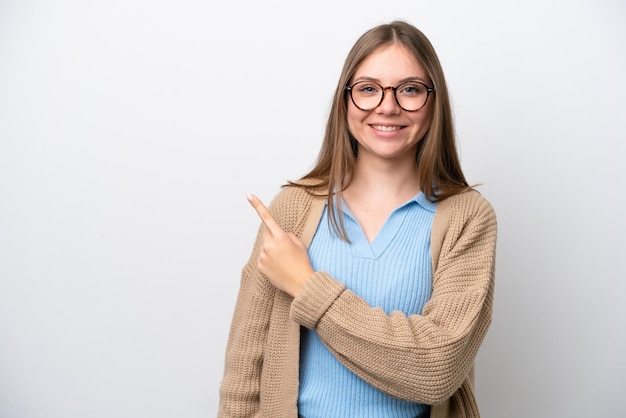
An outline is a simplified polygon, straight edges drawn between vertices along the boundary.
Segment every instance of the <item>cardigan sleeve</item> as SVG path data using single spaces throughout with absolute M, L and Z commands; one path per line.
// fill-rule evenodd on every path
M 224 374 L 220 387 L 220 399 L 218 413 L 218 418 L 237 417 L 251 417 L 260 416 L 260 395 L 261 373 L 267 335 L 267 330 L 270 319 L 275 289 L 258 271 L 256 266 L 261 240 L 260 230 L 250 258 L 242 270 L 239 289 L 227 344 L 224 368 Z
M 397 311 L 387 314 L 380 308 L 372 307 L 325 272 L 315 272 L 291 305 L 291 318 L 307 328 L 316 330 L 320 338 L 339 361 L 366 381 L 389 395 L 405 400 L 429 404 L 438 404 L 451 397 L 470 374 L 477 351 L 487 331 L 491 318 L 495 265 L 496 221 L 495 214 L 490 204 L 476 192 L 469 192 L 439 202 L 433 228 L 431 242 L 433 250 L 433 292 L 421 315 L 407 315 Z
M 227 344 L 223 378 L 220 387 L 220 399 L 218 413 L 218 418 L 243 417 L 259 417 L 263 412 L 261 406 L 261 389 L 263 382 L 263 364 L 268 361 L 267 346 L 269 332 L 274 314 L 277 290 L 258 269 L 258 261 L 262 238 L 262 228 L 260 226 L 250 258 L 242 270 L 239 289 Z M 269 206 L 270 212 L 282 228 L 301 236 L 306 226 L 306 215 L 309 213 L 312 199 L 301 188 L 287 187 L 274 198 Z

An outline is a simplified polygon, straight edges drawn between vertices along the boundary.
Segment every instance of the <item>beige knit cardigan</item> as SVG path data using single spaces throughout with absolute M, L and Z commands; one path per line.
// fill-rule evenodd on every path
M 363 379 L 387 394 L 409 401 L 431 404 L 431 418 L 479 417 L 473 386 L 473 362 L 491 320 L 494 285 L 496 234 L 496 217 L 491 205 L 477 191 L 469 191 L 438 202 L 431 233 L 433 280 L 432 295 L 420 315 L 406 315 L 400 312 L 385 313 L 382 309 L 371 306 L 324 271 L 315 272 L 295 299 L 273 287 L 257 268 L 260 238 L 258 234 L 250 259 L 242 270 L 241 281 L 227 346 L 224 374 L 221 384 L 218 418 L 241 417 L 296 418 L 297 414 L 300 326 L 314 329 L 331 352 L 347 367 Z M 294 232 L 308 247 L 318 226 L 326 199 L 313 197 L 300 187 L 285 187 L 273 201 L 269 207 L 277 222 L 287 231 Z

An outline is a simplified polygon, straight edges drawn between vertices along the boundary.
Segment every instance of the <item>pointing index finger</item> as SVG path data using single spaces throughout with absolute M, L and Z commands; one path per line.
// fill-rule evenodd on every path
M 274 219 L 269 210 L 263 203 L 259 198 L 251 194 L 246 194 L 247 199 L 255 210 L 263 223 L 270 233 L 274 233 L 278 231 L 282 231 L 282 229 Z

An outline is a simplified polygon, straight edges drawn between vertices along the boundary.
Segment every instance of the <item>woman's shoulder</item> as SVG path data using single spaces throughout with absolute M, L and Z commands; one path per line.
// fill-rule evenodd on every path
M 313 181 L 309 180 L 303 181 L 302 180 L 295 182 L 290 182 L 282 186 L 280 191 L 277 193 L 272 202 L 273 206 L 281 207 L 285 206 L 295 208 L 309 204 L 313 199 L 323 197 L 321 196 L 317 196 L 311 187 L 315 185 Z
M 274 198 L 269 207 L 272 214 L 279 224 L 288 230 L 293 228 L 298 224 L 302 222 L 310 212 L 313 207 L 321 205 L 325 202 L 325 196 L 315 194 L 308 186 L 316 184 L 309 180 L 305 182 L 301 181 L 284 185 Z
M 495 211 L 488 199 L 483 196 L 480 192 L 475 189 L 470 189 L 449 197 L 437 204 L 437 212 L 442 216 L 460 221 L 467 220 L 474 218 L 482 218 L 491 219 L 495 222 L 496 216 Z
M 468 190 L 449 197 L 438 203 L 432 228 L 431 240 L 433 255 L 433 260 L 439 260 L 441 253 L 447 254 L 454 248 L 460 248 L 472 245 L 479 239 L 487 243 L 480 248 L 490 249 L 495 245 L 497 232 L 497 221 L 495 212 L 489 201 L 479 192 L 475 190 Z M 459 242 L 463 243 L 460 247 L 456 247 Z

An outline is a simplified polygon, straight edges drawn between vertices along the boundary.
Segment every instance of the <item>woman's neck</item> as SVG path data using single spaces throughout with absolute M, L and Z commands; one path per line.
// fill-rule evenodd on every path
M 420 190 L 416 164 L 408 162 L 403 164 L 399 161 L 383 161 L 379 160 L 373 161 L 364 158 L 356 161 L 352 178 L 349 185 L 343 192 L 343 200 L 356 218 L 369 242 L 373 242 L 386 220 L 394 209 L 403 204 L 415 196 Z
M 383 199 L 386 201 L 404 201 L 409 199 L 416 195 L 420 190 L 420 186 L 417 171 L 417 166 L 414 161 L 377 160 L 373 161 L 369 159 L 357 159 L 350 184 L 343 194 L 351 195 L 356 194 L 370 196 L 375 199 Z

